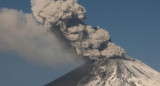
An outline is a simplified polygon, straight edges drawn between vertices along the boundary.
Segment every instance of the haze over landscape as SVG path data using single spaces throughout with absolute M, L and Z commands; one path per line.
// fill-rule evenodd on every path
M 36 84 L 38 83 L 35 82 L 35 86 L 40 86 L 37 84 L 41 84 L 41 85 L 53 80 L 57 77 L 76 67 L 74 62 L 80 59 L 71 58 L 76 56 L 72 49 L 66 52 L 69 48 L 70 47 L 66 47 L 65 41 L 58 40 L 56 36 L 48 34 L 47 30 L 42 28 L 48 28 L 52 27 L 56 28 L 58 26 L 54 26 L 54 22 L 58 22 L 54 19 L 53 22 L 48 21 L 46 15 L 48 16 L 47 9 L 41 10 L 40 6 L 36 7 L 35 2 L 32 3 L 33 6 L 33 15 L 37 18 L 39 22 L 45 24 L 44 27 L 35 21 L 31 14 L 20 11 L 14 10 L 23 8 L 17 8 L 13 6 L 14 9 L 1 9 L 0 18 L 1 29 L 0 38 L 1 46 L 0 50 L 2 51 L 0 55 L 2 56 L 2 70 L 5 70 L 0 74 L 4 73 L 3 77 L 7 80 L 17 71 L 19 72 L 22 71 L 22 68 L 26 68 L 25 65 L 28 67 L 27 71 L 30 71 L 29 75 L 34 75 L 38 70 L 38 74 L 35 76 L 41 77 L 39 80 L 44 82 Z M 137 15 L 145 13 L 135 9 L 139 9 L 134 6 L 136 3 L 133 2 L 133 7 L 127 5 L 132 2 L 126 2 L 127 4 L 123 3 L 123 5 L 130 7 L 130 9 L 123 9 L 121 2 L 117 7 L 111 6 L 110 4 L 117 5 L 118 0 L 116 3 L 108 1 L 109 5 L 104 5 L 100 3 L 108 9 L 102 10 L 101 14 L 98 9 L 98 8 L 87 10 L 87 20 L 85 22 L 92 25 L 105 27 L 111 33 L 111 41 L 123 47 L 126 51 L 128 55 L 135 57 L 143 61 L 152 67 L 158 70 L 159 64 L 157 60 L 159 55 L 158 50 L 159 41 L 157 38 L 159 37 L 158 30 L 159 27 L 158 22 L 158 16 L 154 16 L 150 14 L 145 14 L 152 17 L 147 18 L 154 21 L 154 28 L 151 23 L 151 22 L 147 21 L 138 23 L 134 23 L 139 19 L 139 21 L 144 21 L 145 17 L 144 15 Z M 89 56 L 89 59 L 93 59 L 95 60 L 99 59 L 99 55 L 97 50 L 103 50 L 103 49 L 96 47 L 103 42 L 98 40 L 102 38 L 96 38 L 98 34 L 102 32 L 106 33 L 98 27 L 94 28 L 98 31 L 94 32 L 93 29 L 90 27 L 85 27 L 89 30 L 91 28 L 91 32 L 88 32 L 92 40 L 96 39 L 93 44 L 89 39 L 84 39 L 88 41 L 80 48 L 86 48 L 86 44 L 87 42 L 92 44 L 93 51 L 95 52 L 97 57 L 93 56 L 93 54 L 87 54 L 91 51 L 85 51 L 80 49 L 79 45 L 76 44 L 75 39 L 76 35 L 69 34 L 72 33 L 80 33 L 79 36 L 83 36 L 80 31 L 76 32 L 71 28 L 69 33 L 63 32 L 69 41 L 74 41 L 70 44 L 75 47 L 80 56 L 82 51 L 84 56 Z M 110 42 L 107 45 L 114 49 L 119 50 L 117 54 L 113 54 L 119 57 L 123 56 L 126 52 L 124 50 L 118 47 L 113 48 L 115 45 L 111 43 L 109 35 L 99 35 L 99 37 L 103 37 L 104 41 Z M 76 11 L 79 9 L 76 5 L 74 9 L 69 10 L 75 12 L 80 13 L 78 17 L 79 19 L 83 19 L 83 14 L 85 13 L 84 9 L 80 7 L 80 9 L 82 12 Z M 21 67 L 16 69 L 9 69 L 11 68 L 16 68 L 9 65 L 16 63 L 14 61 L 22 62 L 25 66 L 16 64 L 12 66 Z M 155 10 L 148 10 L 153 11 L 154 15 L 158 15 L 159 11 L 155 9 L 158 9 L 155 5 L 151 8 Z M 87 9 L 87 2 L 79 0 L 80 3 L 84 4 L 85 8 Z M 154 2 L 150 3 L 146 1 L 143 6 L 147 6 L 147 4 L 157 4 Z M 77 27 L 79 28 L 83 27 L 83 22 L 78 20 L 78 23 L 82 25 Z M 105 51 L 104 55 L 103 53 L 100 55 L 107 57 L 111 57 L 105 54 L 110 51 Z M 15 84 L 23 85 L 25 83 L 25 79 L 23 82 L 19 83 L 12 82 Z M 23 11 L 30 12 L 29 7 L 28 10 L 24 7 Z M 25 57 L 28 61 L 21 59 L 18 57 Z M 56 24 L 65 24 L 65 21 L 61 20 L 63 21 Z M 41 19 L 36 16 L 41 12 L 40 16 L 43 19 Z M 97 4 L 93 1 L 94 4 L 88 6 L 88 8 Z M 69 18 L 67 14 L 61 18 Z M 122 7 L 121 8 L 121 12 L 115 10 L 120 9 L 118 6 Z M 3 82 L 2 84 L 7 85 L 4 80 L 1 78 Z M 118 12 L 119 19 L 114 12 Z M 42 67 L 38 66 L 34 66 L 37 64 L 42 65 Z M 54 70 L 51 70 L 44 67 L 49 67 Z M 137 19 L 131 19 L 129 18 L 137 17 Z M 7 74 L 12 74 L 11 75 L 6 78 Z M 71 27 L 72 25 L 67 26 L 67 23 L 65 27 Z M 21 78 L 16 76 L 18 81 Z M 146 28 L 142 25 L 147 24 Z M 56 7 L 60 6 L 58 5 L 55 4 L 55 8 Z M 32 68 L 35 72 L 31 72 Z M 24 77 L 24 69 L 22 74 Z M 5 4 L 0 6 L 5 7 Z M 8 5 L 8 8 L 11 8 L 10 5 Z M 6 3 L 5 0 L 1 2 Z M 8 63 L 7 65 L 5 62 L 6 60 Z M 67 64 L 69 66 L 62 66 Z M 42 0 L 36 3 L 44 1 Z M 73 3 L 72 1 L 67 3 Z M 66 10 L 64 9 L 62 6 L 62 10 Z M 135 15 L 131 14 L 135 12 Z M 47 25 L 53 23 L 53 25 Z M 95 44 L 96 40 L 98 44 Z M 29 60 L 32 63 L 28 63 Z M 8 70 L 12 70 L 9 73 Z M 146 12 L 151 13 L 147 10 Z M 144 7 L 140 9 L 145 9 Z M 18 76 L 21 75 L 17 73 Z M 44 81 L 44 76 L 46 78 Z M 52 12 L 57 11 L 53 10 Z M 148 28 L 152 27 L 153 29 Z M 129 20 L 133 20 L 129 22 Z M 92 34 L 93 32 L 96 34 Z M 152 41 L 156 40 L 156 42 Z M 40 70 L 43 72 L 39 72 Z M 87 47 L 90 48 L 91 46 Z M 12 62 L 11 57 L 13 60 Z M 21 42 L 18 41 L 21 40 Z M 5 63 L 6 67 L 4 65 Z

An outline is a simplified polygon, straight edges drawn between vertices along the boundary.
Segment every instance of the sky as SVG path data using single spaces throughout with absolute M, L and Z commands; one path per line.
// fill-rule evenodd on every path
M 160 15 L 160 1 L 158 0 L 91 0 L 79 0 L 79 3 L 85 7 L 87 11 L 86 16 L 87 16 L 85 22 L 90 25 L 97 26 L 99 26 L 105 29 L 110 33 L 112 41 L 123 48 L 124 48 L 128 55 L 135 58 L 140 60 L 154 69 L 160 72 L 160 53 L 160 44 L 160 39 L 159 41 L 160 33 Z M 0 86 L 42 86 L 47 83 L 63 75 L 76 67 L 75 65 L 69 65 L 62 68 L 58 69 L 51 68 L 35 64 L 26 60 L 13 52 L 4 52 L 0 51 Z M 9 8 L 14 9 L 21 10 L 26 13 L 31 13 L 31 9 L 30 0 L 0 0 L 0 8 Z

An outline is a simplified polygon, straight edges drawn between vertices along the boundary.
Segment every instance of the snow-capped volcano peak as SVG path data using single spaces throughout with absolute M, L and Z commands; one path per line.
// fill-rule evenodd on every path
M 116 58 L 112 59 L 101 61 L 95 63 L 89 62 L 83 65 L 67 74 L 48 84 L 45 86 L 159 86 L 160 84 L 160 73 L 154 70 L 140 61 L 138 60 L 127 60 Z
M 102 61 L 97 63 L 96 67 L 94 67 L 92 72 L 93 76 L 91 77 L 84 77 L 87 79 L 82 79 L 77 86 L 159 86 L 160 84 L 160 73 L 157 72 L 148 66 L 141 62 L 137 60 L 132 61 L 120 59 L 108 59 L 110 60 Z M 82 83 L 84 81 L 87 83 Z M 85 81 L 88 80 L 87 82 Z

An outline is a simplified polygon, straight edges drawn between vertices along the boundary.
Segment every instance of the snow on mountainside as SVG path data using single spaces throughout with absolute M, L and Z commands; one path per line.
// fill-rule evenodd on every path
M 154 70 L 140 61 L 138 60 L 129 60 L 125 59 L 113 58 L 114 59 L 110 59 L 97 62 L 92 63 L 94 62 L 87 63 L 69 73 L 50 83 L 45 86 L 160 86 L 160 73 Z
M 160 84 L 160 74 L 143 63 L 137 60 L 133 61 L 124 60 L 120 59 L 112 59 L 110 60 L 105 61 L 102 63 L 98 64 L 98 67 L 94 67 L 96 68 L 91 72 L 94 72 L 94 76 L 89 78 L 88 82 L 86 83 L 81 83 L 81 80 L 80 83 L 76 86 L 159 86 Z M 86 80 L 85 78 L 84 80 Z M 82 80 L 83 82 L 83 79 Z

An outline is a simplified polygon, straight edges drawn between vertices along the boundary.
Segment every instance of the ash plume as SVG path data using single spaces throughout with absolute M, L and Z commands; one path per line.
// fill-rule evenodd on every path
M 26 13 L 21 12 L 23 11 L 19 11 L 12 9 L 2 8 L 4 9 L 0 9 L 0 51 L 5 52 L 13 52 L 23 57 L 28 60 L 37 64 L 37 63 L 41 65 L 46 66 L 53 68 L 62 67 L 60 66 L 72 64 L 76 62 L 77 64 L 78 60 L 74 58 L 72 58 L 76 56 L 77 55 L 72 52 L 66 50 L 70 50 L 66 45 L 58 40 L 55 35 L 49 32 L 41 25 L 36 22 L 33 17 L 32 14 Z
M 81 59 L 83 56 L 83 59 L 92 60 L 97 60 L 106 59 L 110 58 L 115 57 L 126 59 L 127 59 L 124 49 L 118 46 L 111 42 L 110 36 L 108 32 L 98 26 L 97 27 L 93 27 L 90 25 L 86 25 L 83 20 L 85 19 L 85 15 L 86 11 L 85 8 L 77 3 L 77 0 L 31 0 L 33 15 L 30 13 L 25 13 L 21 11 L 16 11 L 18 10 L 4 8 L 0 10 L 0 50 L 6 52 L 11 51 L 9 52 L 14 52 L 28 60 L 34 62 L 51 67 L 55 67 L 66 64 L 77 63 L 77 59 Z M 41 23 L 42 24 L 38 24 L 37 21 Z M 36 20 L 34 18 L 35 16 Z
M 32 5 L 32 9 L 34 17 L 47 28 L 57 36 L 57 38 L 61 39 L 62 41 L 65 37 L 65 42 L 70 44 L 72 48 L 74 48 L 79 56 L 83 56 L 85 59 L 94 60 L 108 59 L 109 58 L 116 57 L 126 59 L 128 59 L 124 50 L 124 49 L 116 45 L 112 42 L 111 41 L 110 37 L 109 32 L 103 29 L 98 26 L 97 27 L 93 27 L 89 25 L 86 25 L 83 20 L 85 19 L 85 15 L 86 11 L 84 7 L 78 4 L 78 0 L 31 0 Z

